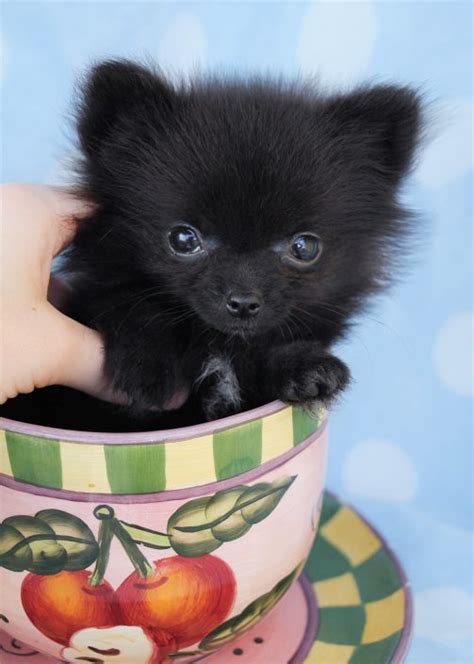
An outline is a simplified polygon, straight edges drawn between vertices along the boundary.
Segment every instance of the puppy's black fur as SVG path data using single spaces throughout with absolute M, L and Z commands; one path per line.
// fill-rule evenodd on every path
M 379 84 L 329 96 L 308 85 L 256 78 L 248 80 L 204 79 L 180 86 L 173 85 L 155 71 L 126 61 L 109 61 L 95 67 L 83 87 L 77 126 L 83 158 L 79 166 L 81 192 L 97 205 L 93 214 L 83 222 L 68 255 L 66 270 L 73 275 L 76 294 L 70 313 L 105 335 L 107 371 L 114 387 L 128 394 L 131 414 L 161 411 L 177 393 L 187 394 L 197 420 L 214 418 L 257 406 L 276 398 L 306 405 L 317 399 L 329 401 L 347 385 L 350 371 L 329 350 L 370 297 L 388 283 L 412 219 L 397 201 L 398 188 L 409 171 L 421 132 L 420 96 L 410 88 Z M 176 254 L 170 245 L 170 234 L 176 226 L 196 228 L 202 251 L 189 255 Z M 295 260 L 291 242 L 307 235 L 318 237 L 320 254 L 314 262 Z M 242 297 L 245 316 L 235 315 Z M 252 302 L 257 303 L 258 315 L 249 315 Z

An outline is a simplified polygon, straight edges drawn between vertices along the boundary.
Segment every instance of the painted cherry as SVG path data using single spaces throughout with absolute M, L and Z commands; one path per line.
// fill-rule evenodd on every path
M 31 573 L 27 575 L 23 581 L 21 589 L 21 599 L 25 612 L 35 627 L 47 637 L 63 645 L 68 645 L 71 635 L 77 631 L 89 627 L 110 627 L 117 624 L 115 610 L 114 591 L 111 585 L 106 581 L 94 586 L 90 584 L 91 573 L 83 570 L 70 572 L 64 571 L 51 576 L 42 576 Z
M 121 623 L 131 625 L 138 625 L 152 633 L 156 630 L 172 634 L 179 648 L 186 647 L 200 640 L 225 620 L 235 602 L 236 584 L 234 573 L 227 563 L 212 554 L 193 558 L 175 556 L 155 561 L 148 574 L 144 576 L 135 571 L 121 584 L 116 593 Z

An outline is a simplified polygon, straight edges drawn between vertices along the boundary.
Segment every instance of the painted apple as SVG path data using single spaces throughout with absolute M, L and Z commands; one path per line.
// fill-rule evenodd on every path
M 21 598 L 24 609 L 34 626 L 47 637 L 63 645 L 67 646 L 73 633 L 88 627 L 111 627 L 118 623 L 115 616 L 114 590 L 107 580 L 96 586 L 90 585 L 89 581 L 91 574 L 84 570 L 71 572 L 65 571 L 49 576 L 36 575 L 32 573 L 28 574 L 23 581 L 21 589 Z
M 156 630 L 172 634 L 179 648 L 188 646 L 198 641 L 215 628 L 228 616 L 234 602 L 236 591 L 236 583 L 234 573 L 226 562 L 213 555 L 204 555 L 199 557 L 191 558 L 176 556 L 154 562 L 154 572 L 146 578 L 139 576 L 137 572 L 132 573 L 120 586 L 116 592 L 120 617 L 123 624 L 140 626 L 152 633 Z

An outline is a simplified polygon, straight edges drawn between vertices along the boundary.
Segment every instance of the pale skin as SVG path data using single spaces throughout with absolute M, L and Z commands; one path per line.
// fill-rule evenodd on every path
M 6 184 L 1 186 L 0 271 L 0 403 L 21 394 L 29 393 L 37 388 L 55 384 L 69 386 L 105 400 L 121 401 L 120 397 L 109 389 L 104 372 L 104 355 L 103 344 L 99 333 L 65 316 L 46 300 L 53 258 L 73 239 L 76 228 L 77 219 L 86 214 L 89 208 L 88 204 L 75 198 L 64 189 L 37 185 Z
M 47 300 L 53 259 L 73 240 L 78 221 L 91 210 L 91 204 L 76 197 L 65 188 L 26 184 L 0 184 L 0 404 L 20 394 L 31 393 L 34 389 L 52 385 L 63 385 L 82 391 L 100 399 L 120 404 L 128 403 L 127 395 L 111 389 L 104 371 L 104 346 L 99 333 L 66 316 Z M 163 407 L 166 411 L 180 408 L 190 393 L 188 386 L 182 386 Z

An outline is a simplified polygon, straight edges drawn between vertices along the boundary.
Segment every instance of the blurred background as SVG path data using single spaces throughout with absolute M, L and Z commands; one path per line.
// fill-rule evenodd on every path
M 1 6 L 0 69 L 2 148 L 2 181 L 67 182 L 64 164 L 73 149 L 74 134 L 69 118 L 74 82 L 93 60 L 111 56 L 146 57 L 157 61 L 170 76 L 191 75 L 195 70 L 257 71 L 317 76 L 324 86 L 341 88 L 366 80 L 411 83 L 424 89 L 432 105 L 427 143 L 403 196 L 418 213 L 424 228 L 411 268 L 401 284 L 377 302 L 339 351 L 352 369 L 356 381 L 332 415 L 328 486 L 353 504 L 380 529 L 402 561 L 413 587 L 416 615 L 415 634 L 408 663 L 473 662 L 473 477 L 472 426 L 473 422 L 472 177 L 472 6 L 470 2 L 222 2 L 3 2 Z

